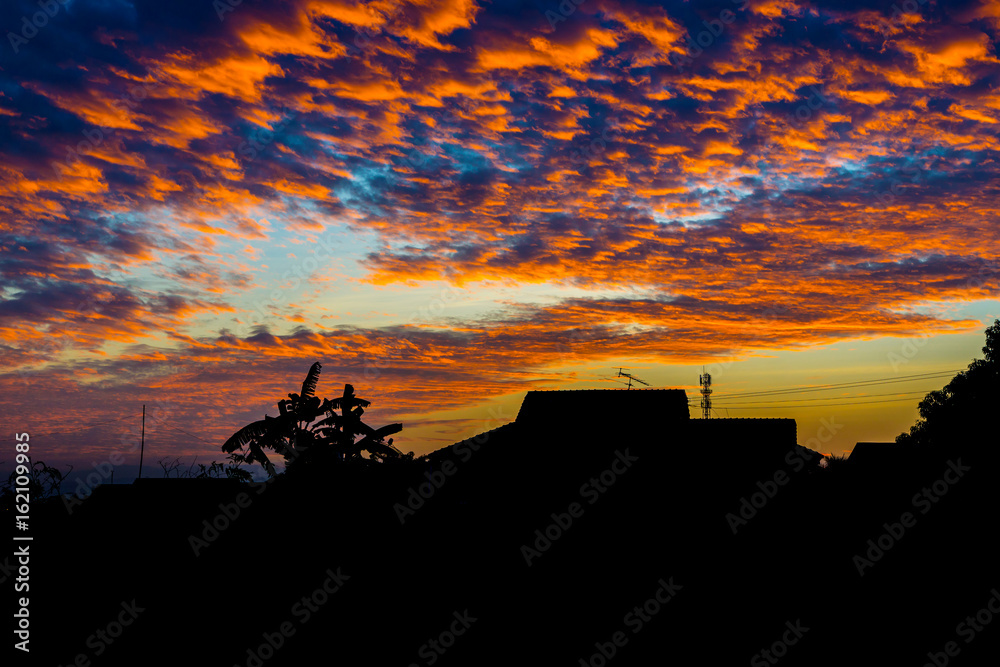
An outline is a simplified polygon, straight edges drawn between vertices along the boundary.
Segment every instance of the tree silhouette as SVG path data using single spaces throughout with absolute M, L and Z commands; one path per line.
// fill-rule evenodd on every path
M 343 395 L 335 399 L 320 399 L 314 395 L 322 366 L 318 361 L 311 367 L 302 385 L 301 394 L 289 393 L 288 398 L 278 402 L 279 415 L 251 423 L 234 433 L 221 448 L 229 454 L 240 448 L 246 448 L 245 459 L 246 463 L 259 462 L 271 477 L 277 473 L 264 450 L 269 449 L 285 458 L 288 469 L 303 467 L 308 463 L 323 465 L 351 460 L 363 460 L 380 462 L 412 459 L 412 452 L 405 455 L 392 445 L 392 440 L 385 441 L 386 437 L 402 430 L 402 425 L 397 423 L 374 429 L 360 420 L 365 408 L 370 406 L 370 401 L 355 397 L 353 385 L 345 384 Z M 367 459 L 363 456 L 363 452 L 369 453 Z
M 1000 318 L 986 329 L 986 345 L 982 348 L 986 358 L 973 360 L 965 371 L 959 372 L 944 388 L 930 392 L 918 405 L 920 418 L 910 431 L 897 436 L 896 442 L 919 450 L 932 451 L 948 451 L 967 444 L 980 441 L 993 427 L 994 411 L 1000 403 Z

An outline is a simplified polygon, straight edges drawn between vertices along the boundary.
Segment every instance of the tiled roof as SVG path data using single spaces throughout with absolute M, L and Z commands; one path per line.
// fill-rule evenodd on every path
M 620 411 L 624 420 L 651 420 L 674 419 L 687 420 L 689 416 L 686 392 L 681 389 L 592 389 L 582 390 L 528 391 L 517 416 L 517 423 L 551 421 L 557 419 L 576 418 L 591 415 L 605 414 L 609 411 Z

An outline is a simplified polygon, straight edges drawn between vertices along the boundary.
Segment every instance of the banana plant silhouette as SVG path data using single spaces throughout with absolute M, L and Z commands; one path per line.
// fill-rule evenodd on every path
M 361 452 L 367 452 L 370 460 L 383 462 L 394 459 L 412 459 L 412 453 L 405 455 L 385 438 L 402 430 L 402 424 L 392 424 L 375 429 L 360 420 L 365 408 L 370 406 L 370 401 L 355 397 L 353 385 L 345 384 L 343 395 L 339 398 L 319 400 L 315 392 L 322 366 L 317 361 L 311 367 L 302 385 L 301 394 L 290 393 L 287 400 L 278 401 L 279 415 L 251 423 L 234 433 L 221 448 L 226 454 L 245 447 L 247 463 L 259 462 L 271 477 L 277 473 L 264 450 L 269 449 L 285 458 L 288 465 L 302 466 L 308 461 L 313 463 L 364 459 Z

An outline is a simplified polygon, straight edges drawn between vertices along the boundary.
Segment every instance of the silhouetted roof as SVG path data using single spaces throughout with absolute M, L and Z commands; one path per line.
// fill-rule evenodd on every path
M 758 418 L 690 419 L 686 392 L 681 389 L 593 389 L 589 390 L 528 391 L 514 422 L 454 445 L 491 442 L 506 447 L 543 446 L 553 437 L 563 438 L 565 442 L 583 443 L 602 438 L 634 437 L 649 438 L 686 445 L 693 452 L 705 446 L 717 452 L 740 456 L 784 455 L 797 444 L 796 420 L 787 418 Z M 429 455 L 431 461 L 451 454 L 448 446 Z
M 433 463 L 438 462 L 444 458 L 452 455 L 461 445 L 479 447 L 486 446 L 491 443 L 501 442 L 513 435 L 515 431 L 515 422 L 510 422 L 486 432 L 481 433 L 443 448 L 431 452 L 426 455 L 427 460 Z
M 524 399 L 516 419 L 517 424 L 540 425 L 569 420 L 581 423 L 598 419 L 604 421 L 609 413 L 620 416 L 622 426 L 633 424 L 647 424 L 652 421 L 663 422 L 687 421 L 689 414 L 686 392 L 680 389 L 593 389 L 582 390 L 528 391 Z
M 899 462 L 904 453 L 903 446 L 895 442 L 857 442 L 848 459 L 851 463 L 867 465 L 883 465 Z
M 755 456 L 784 456 L 798 443 L 798 435 L 794 419 L 778 418 L 733 418 L 722 419 L 692 419 L 689 431 L 694 439 L 691 446 L 700 447 L 709 447 L 717 456 L 726 455 L 744 456 L 751 453 Z

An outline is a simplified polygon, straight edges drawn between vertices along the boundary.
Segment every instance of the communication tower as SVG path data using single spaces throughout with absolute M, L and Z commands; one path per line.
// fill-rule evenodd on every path
M 701 388 L 701 393 L 702 397 L 701 402 L 701 406 L 704 419 L 710 419 L 711 417 L 712 404 L 711 397 L 712 392 L 711 385 L 711 375 L 705 372 L 703 366 L 703 373 L 699 376 L 699 381 Z

